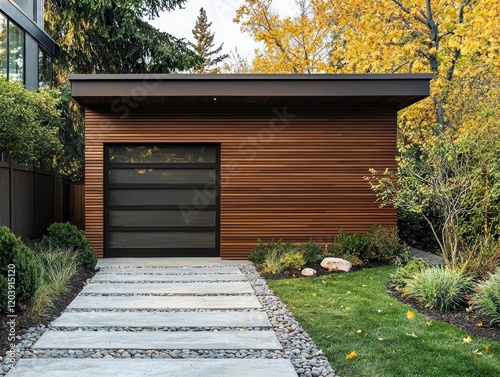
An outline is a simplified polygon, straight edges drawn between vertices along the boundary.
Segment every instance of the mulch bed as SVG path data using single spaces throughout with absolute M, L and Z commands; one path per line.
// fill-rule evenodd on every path
M 393 298 L 410 306 L 422 314 L 434 320 L 449 323 L 466 331 L 472 336 L 480 337 L 486 339 L 496 342 L 500 342 L 500 327 L 489 327 L 489 319 L 479 316 L 473 312 L 468 312 L 464 309 L 442 313 L 436 310 L 425 308 L 420 305 L 416 301 L 402 295 L 398 292 L 391 290 L 388 284 L 388 291 Z M 301 270 L 293 269 L 287 269 L 278 274 L 261 274 L 261 276 L 267 280 L 294 278 L 306 278 L 301 275 Z M 317 272 L 316 276 L 322 276 L 331 274 L 328 270 L 321 267 L 319 263 L 309 264 L 303 267 L 314 268 Z M 352 268 L 352 271 L 369 268 L 375 268 L 387 265 L 387 263 L 372 261 L 363 266 Z M 477 326 L 480 322 L 483 326 Z
M 17 315 L 16 322 L 16 335 L 22 335 L 31 327 L 37 326 L 41 324 L 48 324 L 60 315 L 73 300 L 83 288 L 83 284 L 86 280 L 94 275 L 94 272 L 86 271 L 79 271 L 71 280 L 67 292 L 56 299 L 54 303 L 54 306 L 50 312 L 46 317 L 30 322 L 26 317 L 26 313 L 29 312 L 30 305 L 18 310 L 15 314 Z M 9 329 L 7 322 L 9 319 L 6 314 L 0 313 L 0 355 L 5 356 L 7 351 L 10 349 L 10 343 L 7 336 Z

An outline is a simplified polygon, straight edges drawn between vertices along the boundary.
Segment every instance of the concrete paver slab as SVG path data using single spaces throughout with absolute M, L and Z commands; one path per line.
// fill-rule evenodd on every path
M 82 290 L 81 294 L 252 294 L 255 292 L 249 282 L 218 282 L 207 283 L 203 282 L 191 283 L 151 283 L 147 284 L 141 283 L 115 284 L 117 283 L 101 284 L 89 284 Z
M 8 373 L 7 377 L 138 377 L 162 377 L 166 376 L 185 377 L 206 377 L 210 376 L 225 377 L 277 377 L 290 377 L 297 376 L 290 361 L 285 359 L 240 359 L 214 360 L 198 359 L 176 360 L 141 359 L 101 359 L 97 360 L 91 359 L 73 359 L 69 360 L 59 359 L 21 359 L 15 368 Z
M 100 282 L 98 281 L 109 282 L 158 282 L 162 281 L 166 282 L 197 281 L 241 281 L 245 280 L 244 274 L 202 274 L 180 275 L 148 275 L 142 274 L 126 275 L 98 272 L 91 281 Z
M 161 257 L 157 258 L 106 258 L 98 261 L 98 267 L 137 267 L 135 266 L 143 267 L 171 267 L 180 266 L 184 267 L 203 266 L 231 266 L 247 264 L 252 266 L 252 262 L 244 260 L 222 260 L 216 257 L 202 258 L 164 258 Z
M 127 327 L 131 328 L 160 327 L 272 327 L 266 313 L 260 312 L 233 312 L 149 312 L 138 315 L 132 315 L 128 312 L 93 312 L 90 316 L 88 312 L 68 312 L 64 313 L 52 323 L 52 326 L 59 327 Z
M 140 268 L 136 267 L 118 268 L 109 268 L 105 267 L 101 269 L 100 273 L 104 273 L 106 274 L 110 273 L 129 274 L 168 274 L 166 275 L 175 274 L 240 274 L 241 272 L 238 267 L 228 266 L 226 267 L 189 267 L 181 268 L 183 267 L 161 268 Z
M 84 331 L 49 331 L 41 336 L 32 348 L 37 349 L 144 349 L 148 350 L 157 349 L 204 349 L 208 350 L 215 349 L 261 349 L 272 350 L 283 349 L 273 331 L 242 331 L 196 332 L 175 332 L 153 331 L 132 332 Z
M 255 296 L 77 296 L 68 307 L 70 309 L 198 309 L 231 309 L 254 308 L 260 308 L 261 304 Z

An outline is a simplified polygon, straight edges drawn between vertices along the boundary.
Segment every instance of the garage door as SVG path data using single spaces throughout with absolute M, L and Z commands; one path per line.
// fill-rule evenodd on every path
M 219 145 L 160 144 L 158 145 L 105 145 L 105 172 L 104 176 L 105 194 L 105 257 L 186 257 L 219 256 L 219 174 L 220 170 Z

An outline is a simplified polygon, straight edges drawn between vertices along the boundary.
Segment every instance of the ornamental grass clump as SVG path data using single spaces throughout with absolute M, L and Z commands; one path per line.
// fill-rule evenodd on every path
M 403 291 L 404 295 L 414 299 L 425 307 L 438 310 L 444 312 L 461 306 L 465 304 L 465 297 L 471 289 L 472 285 L 472 277 L 451 269 L 440 266 L 425 269 L 418 272 L 411 278 L 407 280 L 406 286 Z
M 498 326 L 500 323 L 500 268 L 497 268 L 494 273 L 489 273 L 489 279 L 479 282 L 475 287 L 472 302 L 473 305 L 479 314 L 486 316 L 490 320 L 490 324 Z

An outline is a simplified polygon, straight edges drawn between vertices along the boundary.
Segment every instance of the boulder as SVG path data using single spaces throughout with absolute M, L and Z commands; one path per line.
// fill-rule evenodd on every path
M 314 269 L 310 268 L 305 268 L 301 271 L 301 275 L 306 276 L 315 276 L 317 272 Z
M 323 268 L 328 269 L 329 272 L 336 271 L 340 271 L 349 272 L 352 267 L 352 264 L 348 261 L 341 258 L 327 257 L 328 258 L 324 258 L 320 264 Z

